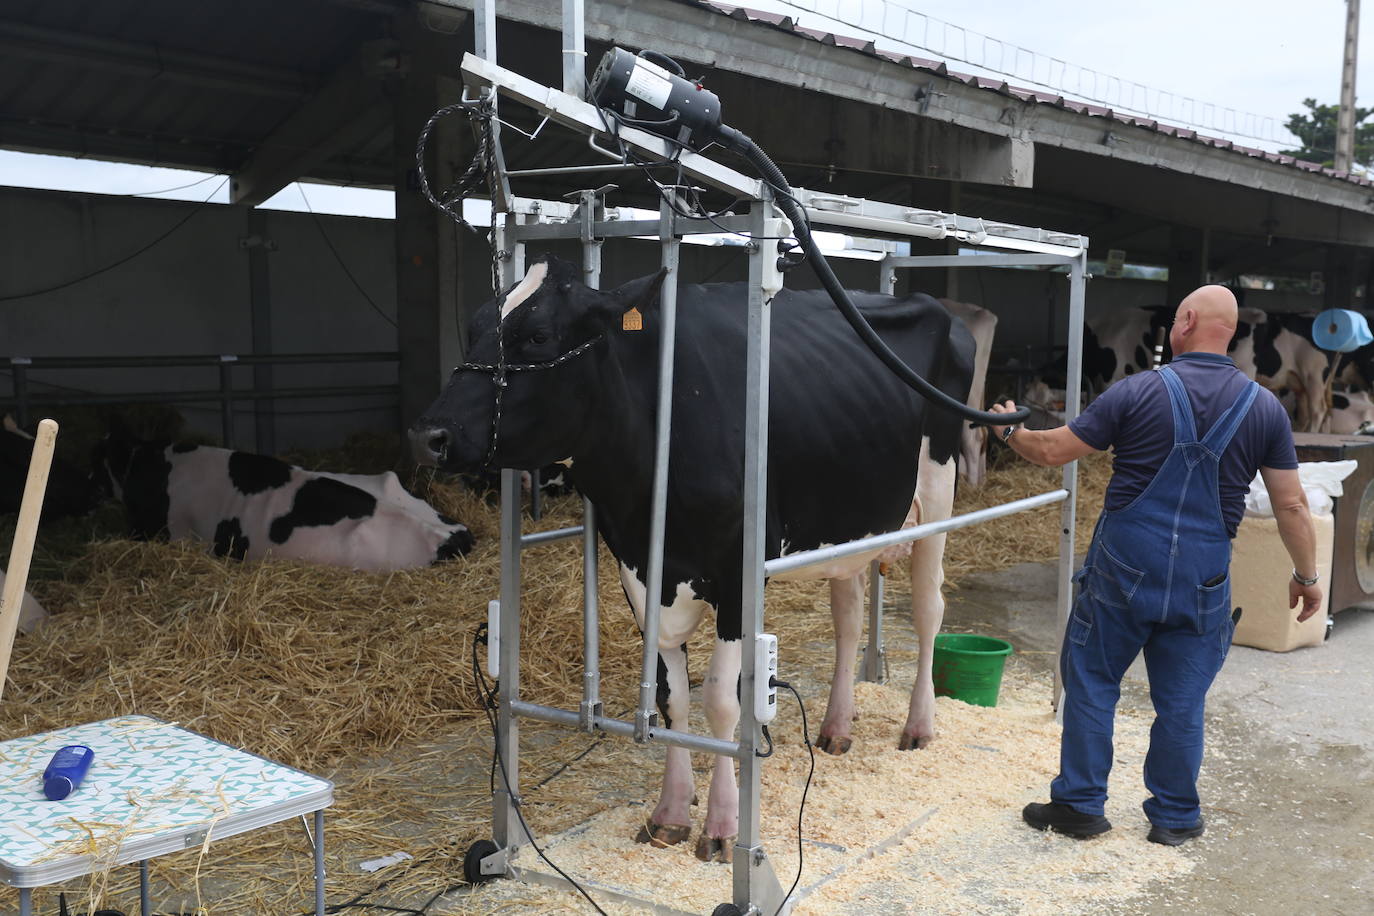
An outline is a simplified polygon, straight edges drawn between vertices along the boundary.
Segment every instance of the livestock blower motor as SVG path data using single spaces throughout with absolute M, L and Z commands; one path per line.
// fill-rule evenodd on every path
M 805 256 L 838 309 L 872 352 L 895 374 L 926 399 L 977 424 L 999 425 L 1021 422 L 1030 414 L 1025 407 L 1003 416 L 974 410 L 927 382 L 886 345 L 855 306 L 814 242 L 805 214 L 781 170 L 746 134 L 723 123 L 721 100 L 698 80 L 689 79 L 680 64 L 660 53 L 646 49 L 637 55 L 615 46 L 604 54 L 587 86 L 587 101 L 608 113 L 616 123 L 658 134 L 684 148 L 700 151 L 714 143 L 746 159 L 775 194 L 775 202 L 790 221 Z M 800 262 L 783 257 L 779 265 L 784 270 Z

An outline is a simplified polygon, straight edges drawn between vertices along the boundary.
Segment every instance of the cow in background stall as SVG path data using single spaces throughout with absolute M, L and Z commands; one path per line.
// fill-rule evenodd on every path
M 1162 362 L 1168 362 L 1172 357 L 1168 330 L 1172 323 L 1173 311 L 1162 306 L 1111 309 L 1097 312 L 1087 319 L 1084 340 L 1083 375 L 1085 383 L 1094 394 L 1099 394 L 1111 384 L 1129 375 L 1152 368 L 1156 345 L 1162 341 Z M 1268 324 L 1268 315 L 1259 308 L 1241 307 L 1238 311 L 1237 330 L 1227 350 L 1238 368 L 1250 378 L 1256 378 L 1256 345 L 1264 338 Z
M 1333 362 L 1330 355 L 1316 346 L 1312 338 L 1312 314 L 1284 313 L 1270 313 L 1267 326 L 1255 343 L 1256 381 L 1280 396 L 1286 406 L 1290 406 L 1295 430 L 1303 432 L 1321 432 L 1328 422 L 1328 378 Z
M 65 517 L 84 515 L 94 509 L 98 496 L 89 475 L 54 455 L 50 469 L 40 518 L 44 523 Z M 18 512 L 26 483 L 32 454 L 34 437 L 17 425 L 11 416 L 6 414 L 0 429 L 0 514 Z
M 938 301 L 954 316 L 962 321 L 972 335 L 975 346 L 974 368 L 967 405 L 980 411 L 984 408 L 986 379 L 998 318 L 994 313 L 980 306 L 942 298 Z M 986 476 L 986 459 L 988 436 L 988 427 L 965 421 L 963 425 L 958 469 L 965 477 L 970 485 L 976 487 L 981 485 Z
M 253 560 L 269 555 L 368 571 L 391 571 L 421 567 L 466 554 L 474 544 L 468 528 L 439 514 L 425 502 L 410 495 L 391 471 L 380 475 L 337 474 L 308 471 L 267 456 L 207 446 L 142 442 L 115 431 L 97 446 L 93 462 L 98 483 L 125 504 L 130 535 L 140 538 L 193 539 L 208 543 L 216 555 Z
M 537 259 L 519 284 L 478 311 L 471 322 L 470 367 L 460 368 L 411 432 L 416 461 L 454 470 L 481 468 L 493 447 L 492 466 L 531 468 L 570 457 L 578 489 L 595 503 L 602 537 L 620 565 L 621 581 L 640 625 L 649 599 L 661 605 L 657 701 L 664 726 L 687 731 L 689 704 L 686 643 L 708 610 L 716 612 L 716 639 L 703 689 L 707 721 L 715 738 L 731 740 L 738 722 L 741 666 L 746 283 L 680 286 L 662 593 L 645 596 L 658 363 L 661 272 L 607 291 L 588 289 L 574 266 L 553 257 Z M 782 290 L 772 304 L 765 557 L 771 558 L 949 517 L 962 418 L 930 407 L 871 354 L 821 291 Z M 968 331 L 931 297 L 851 294 L 883 339 L 917 372 L 961 404 L 968 397 L 975 349 Z M 829 578 L 837 644 L 834 678 L 817 745 L 837 754 L 849 748 L 865 568 L 877 551 L 777 578 Z M 911 566 L 913 618 L 920 643 L 918 673 L 898 747 L 922 748 L 934 735 L 933 642 L 942 619 L 943 534 L 903 547 Z M 662 793 L 638 840 L 660 845 L 684 842 L 692 833 L 693 772 L 688 750 L 669 746 Z M 705 825 L 695 850 L 702 859 L 730 860 L 738 819 L 738 798 L 732 758 L 715 758 Z M 499 357 L 529 369 L 507 376 L 497 421 L 494 376 L 483 369 Z M 625 330 L 623 315 L 634 307 L 642 314 L 642 330 Z

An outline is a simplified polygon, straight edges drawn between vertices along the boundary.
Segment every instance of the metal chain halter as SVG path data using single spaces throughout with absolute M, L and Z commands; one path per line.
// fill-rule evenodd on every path
M 465 371 L 483 372 L 491 375 L 495 388 L 493 417 L 489 444 L 482 466 L 491 467 L 496 449 L 501 417 L 503 393 L 508 384 L 507 376 L 513 373 L 534 371 L 555 368 L 587 352 L 597 343 L 604 338 L 604 334 L 599 334 L 574 348 L 550 360 L 542 362 L 509 365 L 505 363 L 502 337 L 499 323 L 497 327 L 498 358 L 495 364 L 468 362 L 454 368 L 454 374 Z

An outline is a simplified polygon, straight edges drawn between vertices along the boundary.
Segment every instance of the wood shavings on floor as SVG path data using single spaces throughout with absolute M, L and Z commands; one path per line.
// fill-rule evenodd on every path
M 1138 896 L 1149 882 L 1187 873 L 1194 864 L 1184 851 L 1147 843 L 1140 770 L 1148 740 L 1148 720 L 1125 711 L 1117 718 L 1116 755 L 1108 813 L 1116 829 L 1089 842 L 1035 832 L 1021 822 L 1020 810 L 1026 802 L 1047 800 L 1048 785 L 1057 770 L 1059 728 L 1049 712 L 1044 685 L 1010 672 L 997 708 L 974 707 L 945 697 L 937 699 L 938 740 L 922 752 L 900 752 L 894 746 L 906 713 L 908 694 L 894 686 L 858 684 L 854 746 L 846 756 L 818 754 L 803 825 L 805 862 L 795 914 L 954 913 L 1040 914 L 1095 913 Z M 633 843 L 633 836 L 653 805 L 651 799 L 605 811 L 585 824 L 543 842 L 548 855 L 563 870 L 585 883 L 594 898 L 605 889 L 688 913 L 708 913 L 730 897 L 731 867 L 697 861 L 692 842 L 664 850 Z M 765 848 L 785 889 L 796 875 L 796 815 L 809 762 L 796 715 L 781 716 L 774 731 L 778 752 L 763 764 L 762 834 Z M 499 881 L 456 897 L 438 913 L 499 912 L 519 914 L 590 910 L 575 893 Z M 553 871 L 526 847 L 516 861 L 520 867 L 549 874 Z M 698 776 L 698 796 L 706 798 L 705 773 Z M 594 769 L 599 765 L 593 754 L 578 765 Z M 635 912 L 602 902 L 608 912 Z M 697 808 L 698 830 L 705 810 Z

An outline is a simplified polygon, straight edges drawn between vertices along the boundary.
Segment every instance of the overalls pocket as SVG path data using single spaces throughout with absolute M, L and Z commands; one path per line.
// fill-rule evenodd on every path
M 1093 577 L 1093 567 L 1086 565 L 1072 576 L 1072 582 L 1080 586 L 1073 603 L 1067 633 L 1068 640 L 1079 646 L 1085 645 L 1092 630 L 1094 614 L 1091 591 L 1085 583 Z
M 1128 608 L 1132 599 L 1144 576 L 1144 572 L 1128 565 L 1112 554 L 1104 544 L 1098 544 L 1097 549 L 1098 557 L 1091 574 L 1086 577 L 1086 587 L 1093 597 L 1105 604 L 1120 608 Z
M 1229 571 L 1221 581 L 1213 585 L 1198 585 L 1197 590 L 1197 607 L 1200 615 L 1206 615 L 1214 613 L 1219 610 L 1228 609 L 1230 594 Z

